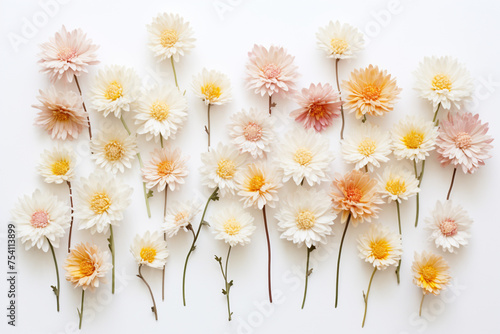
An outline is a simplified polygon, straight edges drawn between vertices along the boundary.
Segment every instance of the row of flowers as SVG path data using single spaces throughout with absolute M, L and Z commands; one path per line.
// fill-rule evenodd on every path
M 402 118 L 389 133 L 366 121 L 393 111 L 401 89 L 391 75 L 373 65 L 355 71 L 340 85 L 339 62 L 352 57 L 363 49 L 363 36 L 354 26 L 333 21 L 317 32 L 318 45 L 335 62 L 336 86 L 319 83 L 297 91 L 298 67 L 283 47 L 255 45 L 250 53 L 246 69 L 248 88 L 269 99 L 269 110 L 249 109 L 233 113 L 228 128 L 231 143 L 219 143 L 213 148 L 210 141 L 210 108 L 232 101 L 231 86 L 228 76 L 218 71 L 204 69 L 193 78 L 192 90 L 207 106 L 207 152 L 201 154 L 203 182 L 212 192 L 205 204 L 194 201 L 177 201 L 167 206 L 167 192 L 179 190 L 188 175 L 187 156 L 171 143 L 188 118 L 187 93 L 179 88 L 175 65 L 194 45 L 193 30 L 179 15 L 159 14 L 148 27 L 150 48 L 159 61 L 170 60 L 175 84 L 141 88 L 140 79 L 133 69 L 112 64 L 99 71 L 89 92 L 93 111 L 119 119 L 94 136 L 78 78 L 97 62 L 97 48 L 80 29 L 69 31 L 64 27 L 49 41 L 41 45 L 40 64 L 52 82 L 75 83 L 78 92 L 51 87 L 40 92 L 36 124 L 47 130 L 54 140 L 75 140 L 85 128 L 89 131 L 91 156 L 98 169 L 87 177 L 76 179 L 76 156 L 69 144 L 60 144 L 43 153 L 38 170 L 46 183 L 68 184 L 70 207 L 49 192 L 37 190 L 30 196 L 23 196 L 13 210 L 13 219 L 17 224 L 18 234 L 27 249 L 34 247 L 51 252 L 58 272 L 55 250 L 68 231 L 68 257 L 65 262 L 66 278 L 82 289 L 82 304 L 79 313 L 81 327 L 85 290 L 98 287 L 110 269 L 114 293 L 115 245 L 113 230 L 124 218 L 124 212 L 131 204 L 132 189 L 116 175 L 131 167 L 136 156 L 139 162 L 147 213 L 150 218 L 149 198 L 156 192 L 165 196 L 162 228 L 135 237 L 130 249 L 138 264 L 138 275 L 150 292 L 156 320 L 158 316 L 154 295 L 141 270 L 146 265 L 163 271 L 162 297 L 164 293 L 165 265 L 168 257 L 167 240 L 182 230 L 192 234 L 193 240 L 186 257 L 183 273 L 183 302 L 186 306 L 185 281 L 188 263 L 204 226 L 210 225 L 216 239 L 224 240 L 229 246 L 226 258 L 216 256 L 224 282 L 223 294 L 227 299 L 228 317 L 231 321 L 230 290 L 234 283 L 228 276 L 229 257 L 234 246 L 248 244 L 255 229 L 254 217 L 244 209 L 254 207 L 262 211 L 268 251 L 268 294 L 272 303 L 271 244 L 266 208 L 278 206 L 275 218 L 282 238 L 306 248 L 307 254 L 303 308 L 306 300 L 310 252 L 327 241 L 338 214 L 344 227 L 338 254 L 335 307 L 338 303 L 341 254 L 348 226 L 372 221 L 370 230 L 358 238 L 359 256 L 374 267 L 364 299 L 365 309 L 364 326 L 370 288 L 376 272 L 394 265 L 398 284 L 403 250 L 400 205 L 411 197 L 416 197 L 415 228 L 419 220 L 419 196 L 427 158 L 435 148 L 442 166 L 454 166 L 452 181 L 445 202 L 438 201 L 426 225 L 437 248 L 452 253 L 469 242 L 471 220 L 465 210 L 449 200 L 457 169 L 472 175 L 490 156 L 492 138 L 488 134 L 488 124 L 481 123 L 479 116 L 459 109 L 472 96 L 472 79 L 464 66 L 451 57 L 426 57 L 416 72 L 417 90 L 420 96 L 432 102 L 433 119 L 413 116 Z M 412 268 L 414 282 L 422 288 L 423 296 L 437 293 L 449 283 L 448 265 L 442 256 L 425 252 L 416 255 Z M 300 107 L 289 114 L 296 122 L 290 130 L 277 136 L 273 111 L 276 94 L 294 99 Z M 340 140 L 342 159 L 355 168 L 332 179 L 330 169 L 334 156 L 330 149 L 330 140 L 322 131 L 336 123 L 341 120 Z M 78 220 L 78 229 L 108 236 L 111 255 L 88 243 L 70 245 L 74 218 Z M 398 233 L 375 221 L 384 202 L 395 203 L 398 216 Z M 143 162 L 136 139 L 137 134 L 162 145 L 151 153 L 149 161 Z M 345 108 L 361 122 L 344 136 Z M 219 200 L 219 196 L 224 198 L 222 208 L 205 219 L 210 202 Z M 297 189 L 284 195 L 278 193 L 284 183 L 291 180 Z M 402 162 L 390 163 L 378 175 L 370 175 L 390 160 L 391 155 Z M 324 182 L 331 182 L 331 193 L 314 188 Z M 125 120 L 131 112 L 136 126 L 134 133 Z M 59 311 L 60 282 L 53 287 Z M 439 122 L 438 111 L 452 109 L 444 119 Z

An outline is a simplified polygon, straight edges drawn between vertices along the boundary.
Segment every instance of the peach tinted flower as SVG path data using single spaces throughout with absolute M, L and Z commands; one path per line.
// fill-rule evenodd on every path
M 41 72 L 48 74 L 52 82 L 63 79 L 69 82 L 73 81 L 74 76 L 80 76 L 82 72 L 87 72 L 87 66 L 99 63 L 96 52 L 99 46 L 92 44 L 92 40 L 88 39 L 85 33 L 80 29 L 76 29 L 71 31 L 67 31 L 64 25 L 56 35 L 48 41 L 40 45 L 41 50 L 39 63 L 42 67 Z
M 110 253 L 101 251 L 96 245 L 91 245 L 88 243 L 80 243 L 73 247 L 65 262 L 64 268 L 67 272 L 66 275 L 66 279 L 75 285 L 75 287 L 81 287 L 85 291 L 88 287 L 92 290 L 98 287 L 101 282 L 106 283 L 105 275 L 113 266 L 108 262 L 109 254 Z
M 370 178 L 368 174 L 357 170 L 353 170 L 342 176 L 337 176 L 333 182 L 333 188 L 330 195 L 333 203 L 333 210 L 337 213 L 342 212 L 341 222 L 343 223 L 347 221 L 349 215 L 351 215 L 351 220 L 354 226 L 364 221 L 371 222 L 371 218 L 378 218 L 377 214 L 380 209 L 377 205 L 383 203 L 378 194 L 378 181 Z
M 461 167 L 463 172 L 472 174 L 481 166 L 485 164 L 484 161 L 492 156 L 488 153 L 492 148 L 491 143 L 494 139 L 487 134 L 488 130 L 488 123 L 482 123 L 479 119 L 479 114 L 465 113 L 461 114 L 455 113 L 449 113 L 447 120 L 440 121 L 439 133 L 436 141 L 438 157 L 443 167 L 451 164 L 455 167 Z
M 329 84 L 322 85 L 320 82 L 319 85 L 311 84 L 309 88 L 302 89 L 301 94 L 297 96 L 296 100 L 300 107 L 300 108 L 293 111 L 290 116 L 295 118 L 296 121 L 303 124 L 306 129 L 313 127 L 318 132 L 320 132 L 333 124 L 333 120 L 340 115 L 340 109 L 342 102 L 340 101 L 338 92 Z
M 254 45 L 252 51 L 248 53 L 249 61 L 246 66 L 248 88 L 253 89 L 256 94 L 264 95 L 283 94 L 292 93 L 295 89 L 295 84 L 298 76 L 297 71 L 297 66 L 293 64 L 294 57 L 288 54 L 283 47 L 272 46 L 268 49 L 259 45 Z
M 163 191 L 168 186 L 173 192 L 176 188 L 176 185 L 183 184 L 185 183 L 184 179 L 188 174 L 187 166 L 186 165 L 187 157 L 181 155 L 181 150 L 177 148 L 165 147 L 167 148 L 157 149 L 152 153 L 151 160 L 147 162 L 142 170 L 143 178 L 146 183 L 146 187 L 150 189 L 157 187 L 158 192 Z
M 52 139 L 76 139 L 81 131 L 88 126 L 87 117 L 82 107 L 82 101 L 80 96 L 74 92 L 70 91 L 66 92 L 58 91 L 52 86 L 46 92 L 40 90 L 38 98 L 41 104 L 31 106 L 40 110 L 37 116 L 34 124 L 43 128 L 51 135 Z
M 445 260 L 441 256 L 423 251 L 421 254 L 415 253 L 415 257 L 412 266 L 413 276 L 413 280 L 416 285 L 422 288 L 423 293 L 426 294 L 431 293 L 435 295 L 439 295 L 441 290 L 447 285 L 449 284 L 450 276 L 448 272 L 449 267 Z
M 364 115 L 378 116 L 382 116 L 387 112 L 392 111 L 395 103 L 401 90 L 396 84 L 396 79 L 391 77 L 386 70 L 380 70 L 377 66 L 369 65 L 368 68 L 355 70 L 352 72 L 348 81 L 344 81 L 342 85 L 345 96 L 345 107 L 355 114 L 357 119 L 361 119 Z

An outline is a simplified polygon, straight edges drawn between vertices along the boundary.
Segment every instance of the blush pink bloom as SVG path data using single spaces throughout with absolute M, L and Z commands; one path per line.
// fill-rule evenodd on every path
M 437 145 L 437 152 L 439 155 L 439 159 L 443 167 L 451 164 L 455 167 L 461 167 L 463 172 L 472 174 L 481 166 L 486 163 L 483 161 L 491 157 L 489 153 L 493 146 L 489 144 L 493 141 L 493 138 L 487 134 L 488 130 L 488 123 L 481 123 L 478 113 L 475 115 L 468 113 L 449 113 L 447 120 L 440 121 L 439 133 L 436 141 Z
M 76 139 L 81 131 L 88 126 L 87 117 L 82 106 L 82 100 L 80 96 L 74 92 L 70 91 L 65 92 L 61 91 L 56 91 L 55 87 L 50 87 L 46 92 L 40 90 L 38 98 L 40 105 L 33 105 L 33 107 L 40 110 L 34 124 L 40 126 L 46 130 L 51 135 L 52 139 Z
M 82 72 L 87 72 L 87 66 L 99 63 L 95 52 L 100 47 L 92 43 L 92 40 L 88 39 L 82 29 L 76 29 L 71 31 L 67 31 L 64 25 L 56 35 L 48 41 L 40 45 L 41 51 L 39 55 L 40 58 L 39 63 L 42 67 L 41 72 L 48 74 L 52 82 L 54 82 L 63 78 L 68 82 L 72 82 L 75 76 L 80 76 Z
M 294 92 L 296 81 L 298 76 L 297 71 L 297 66 L 293 64 L 294 57 L 288 54 L 283 47 L 271 46 L 269 50 L 262 46 L 258 45 L 254 45 L 252 51 L 248 53 L 249 61 L 246 66 L 247 78 L 247 84 L 249 88 L 254 90 L 256 94 L 272 96 L 274 94 L 288 94 Z
M 299 109 L 293 111 L 290 116 L 294 117 L 296 121 L 303 124 L 306 129 L 313 127 L 318 132 L 320 132 L 333 124 L 333 120 L 340 115 L 340 109 L 342 102 L 340 101 L 338 92 L 329 84 L 322 85 L 320 82 L 319 85 L 311 84 L 309 88 L 302 89 L 301 94 L 297 95 L 296 101 L 300 105 Z
M 177 148 L 168 147 L 160 149 L 155 149 L 151 156 L 151 160 L 145 163 L 143 170 L 142 168 L 143 179 L 148 189 L 152 189 L 156 187 L 159 193 L 168 187 L 172 191 L 179 187 L 180 184 L 184 184 L 185 182 L 184 178 L 188 175 L 188 170 L 186 165 L 187 157 L 181 155 L 181 150 Z

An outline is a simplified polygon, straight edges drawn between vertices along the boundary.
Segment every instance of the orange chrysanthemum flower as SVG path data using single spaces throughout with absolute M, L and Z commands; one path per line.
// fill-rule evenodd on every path
M 105 283 L 106 281 L 105 276 L 108 270 L 112 268 L 112 265 L 107 261 L 108 257 L 108 252 L 103 252 L 95 245 L 91 245 L 87 243 L 81 243 L 74 246 L 65 262 L 66 279 L 71 282 L 77 287 L 82 287 L 83 291 L 88 288 L 92 290 L 98 287 L 100 282 Z
M 438 295 L 443 288 L 448 284 L 451 277 L 448 273 L 449 267 L 445 260 L 441 256 L 423 251 L 421 254 L 415 253 L 415 257 L 412 266 L 414 283 L 423 289 L 424 295 L 430 293 Z

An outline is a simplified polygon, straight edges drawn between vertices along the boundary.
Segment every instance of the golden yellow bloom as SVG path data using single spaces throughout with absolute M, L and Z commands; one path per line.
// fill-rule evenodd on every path
M 106 279 L 105 276 L 108 270 L 112 268 L 111 264 L 107 262 L 108 254 L 109 253 L 100 251 L 96 245 L 91 245 L 87 243 L 80 243 L 73 247 L 65 262 L 64 268 L 67 272 L 65 278 L 77 287 L 82 287 L 84 290 L 88 288 L 92 290 L 98 287 L 100 282 L 105 283 Z
M 413 280 L 416 285 L 422 288 L 424 294 L 431 293 L 437 296 L 443 288 L 448 284 L 451 277 L 448 272 L 449 267 L 445 260 L 441 256 L 430 253 L 424 251 L 420 254 L 416 253 L 412 266 L 413 276 Z

